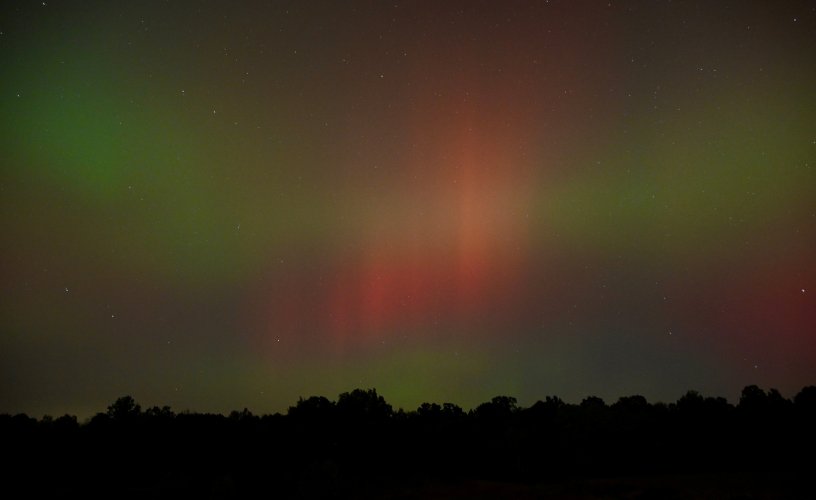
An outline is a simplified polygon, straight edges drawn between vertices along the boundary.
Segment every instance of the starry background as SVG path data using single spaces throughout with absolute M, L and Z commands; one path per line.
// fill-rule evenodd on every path
M 745 384 L 777 387 L 788 397 L 816 376 L 816 2 L 555 1 L 535 2 L 4 2 L 0 14 L 0 273 L 0 411 L 90 415 L 125 393 L 142 402 L 198 411 L 283 411 L 299 397 L 375 387 L 395 406 L 413 409 L 422 401 L 450 401 L 469 408 L 497 394 L 515 395 L 524 406 L 553 393 L 573 402 L 591 394 L 609 399 L 638 392 L 651 400 L 673 401 L 690 388 L 734 400 Z

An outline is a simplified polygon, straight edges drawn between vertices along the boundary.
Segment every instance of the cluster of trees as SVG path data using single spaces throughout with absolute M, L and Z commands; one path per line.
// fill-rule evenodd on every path
M 587 477 L 645 474 L 723 473 L 753 471 L 807 472 L 815 465 L 812 451 L 816 442 L 816 386 L 805 387 L 790 401 L 776 391 L 746 386 L 737 405 L 690 391 L 676 402 L 651 404 L 642 396 L 622 397 L 610 406 L 598 397 L 588 397 L 579 404 L 570 404 L 551 396 L 526 408 L 519 407 L 515 398 L 500 395 L 468 412 L 453 404 L 424 403 L 415 411 L 394 410 L 374 389 L 345 392 L 335 401 L 318 396 L 301 399 L 284 414 L 257 416 L 245 409 L 227 415 L 173 412 L 168 406 L 143 409 L 129 396 L 122 397 L 84 424 L 71 416 L 36 419 L 23 415 L 0 415 L 0 436 L 8 456 L 15 457 L 6 479 L 35 493 L 108 492 L 117 487 L 121 494 L 194 493 L 208 495 L 266 489 L 283 498 L 321 496 L 334 492 L 357 492 L 409 483 L 477 479 L 504 481 L 541 481 L 568 476 Z

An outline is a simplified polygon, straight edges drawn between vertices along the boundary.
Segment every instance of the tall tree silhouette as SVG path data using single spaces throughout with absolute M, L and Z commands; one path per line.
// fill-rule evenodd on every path
M 113 420 L 122 422 L 132 420 L 140 416 L 141 414 L 141 407 L 130 395 L 119 398 L 107 408 L 107 415 Z
M 392 406 L 386 402 L 382 396 L 378 395 L 376 389 L 372 389 L 365 390 L 358 389 L 340 394 L 336 406 L 338 412 L 341 417 L 348 419 L 358 419 L 362 421 L 382 421 L 389 418 L 393 413 Z

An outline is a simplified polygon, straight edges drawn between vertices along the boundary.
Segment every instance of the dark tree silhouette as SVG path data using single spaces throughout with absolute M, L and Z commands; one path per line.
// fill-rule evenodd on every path
M 798 411 L 808 414 L 816 414 L 816 386 L 806 386 L 794 397 L 794 403 Z
M 356 389 L 352 391 L 340 394 L 336 406 L 338 412 L 342 418 L 351 419 L 358 419 L 361 421 L 384 420 L 390 417 L 394 413 L 391 405 L 387 403 L 383 397 L 377 394 L 376 389 L 360 390 L 362 389 Z
M 690 390 L 679 399 L 676 404 L 679 411 L 691 413 L 698 413 L 702 411 L 705 404 L 705 399 L 698 391 Z
M 164 406 L 160 407 L 154 406 L 144 411 L 144 415 L 149 418 L 158 419 L 165 419 L 165 420 L 174 418 L 175 414 L 169 406 Z
M 606 408 L 606 404 L 602 398 L 597 397 L 593 396 L 590 396 L 583 399 L 580 405 L 583 409 L 592 410 L 602 409 Z
M 421 417 L 428 419 L 439 419 L 442 413 L 442 408 L 440 404 L 434 403 L 422 403 L 417 410 L 417 414 Z
M 107 416 L 116 421 L 124 421 L 133 420 L 141 415 L 141 406 L 130 396 L 124 396 L 119 398 L 107 408 Z
M 518 410 L 516 398 L 505 396 L 494 396 L 490 402 L 483 403 L 475 409 L 474 414 L 479 418 L 490 420 L 500 420 L 509 418 Z
M 296 419 L 310 421 L 325 420 L 333 417 L 336 407 L 335 403 L 322 396 L 313 396 L 306 399 L 300 398 L 295 406 L 289 408 L 287 414 L 291 417 Z
M 245 423 L 257 421 L 259 418 L 252 414 L 252 412 L 246 408 L 240 411 L 234 410 L 229 414 L 229 419 L 238 422 Z
M 34 419 L 24 415 L 0 415 L 0 435 L 7 457 L 13 457 L 2 478 L 8 490 L 24 488 L 32 496 L 102 496 L 114 491 L 121 497 L 186 496 L 212 497 L 265 495 L 280 498 L 392 498 L 539 497 L 546 487 L 528 495 L 506 492 L 496 495 L 432 493 L 406 493 L 428 485 L 489 484 L 554 484 L 567 478 L 578 483 L 624 477 L 695 477 L 734 485 L 769 477 L 772 482 L 758 498 L 811 498 L 806 480 L 816 464 L 811 450 L 816 446 L 816 385 L 803 388 L 790 402 L 778 390 L 747 386 L 736 407 L 724 399 L 689 391 L 672 404 L 650 403 L 641 395 L 625 396 L 610 406 L 595 396 L 573 405 L 551 395 L 523 409 L 512 396 L 497 396 L 468 412 L 453 403 L 423 403 L 414 411 L 394 410 L 375 389 L 358 389 L 340 394 L 336 403 L 322 396 L 301 398 L 283 415 L 256 415 L 246 408 L 224 415 L 173 412 L 171 408 L 154 406 L 144 411 L 131 396 L 123 396 L 82 425 L 71 415 Z M 751 488 L 685 497 L 663 491 L 652 494 L 601 490 L 592 497 L 641 498 L 736 498 Z
M 539 400 L 530 407 L 527 412 L 537 418 L 552 421 L 556 418 L 560 411 L 565 407 L 565 403 L 561 399 L 556 396 L 547 396 L 544 401 Z
M 633 395 L 631 396 L 624 396 L 619 398 L 617 402 L 612 405 L 612 408 L 621 411 L 633 413 L 637 413 L 647 411 L 649 406 L 646 398 L 640 395 Z

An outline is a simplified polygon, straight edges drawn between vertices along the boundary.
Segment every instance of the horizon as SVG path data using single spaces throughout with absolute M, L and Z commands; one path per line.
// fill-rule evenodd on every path
M 526 404 L 511 395 L 503 394 L 498 394 L 471 406 L 463 406 L 451 401 L 422 401 L 412 408 L 408 408 L 391 404 L 386 396 L 381 393 L 375 388 L 356 388 L 341 392 L 333 398 L 325 395 L 315 394 L 307 396 L 299 396 L 297 400 L 288 405 L 282 410 L 258 412 L 248 407 L 238 407 L 223 411 L 210 411 L 187 408 L 181 409 L 159 403 L 155 404 L 143 404 L 138 398 L 129 394 L 120 396 L 110 401 L 111 404 L 123 398 L 131 398 L 143 412 L 151 408 L 169 408 L 174 414 L 196 414 L 228 416 L 234 412 L 248 411 L 255 416 L 264 416 L 285 415 L 302 400 L 307 400 L 311 398 L 325 398 L 334 405 L 344 395 L 357 391 L 367 392 L 372 391 L 383 398 L 386 403 L 396 412 L 414 413 L 424 404 L 435 404 L 439 405 L 452 403 L 466 413 L 474 412 L 480 405 L 491 402 L 495 397 L 509 397 L 515 401 L 518 409 L 523 410 L 528 409 L 550 397 L 554 397 L 566 405 L 579 406 L 588 398 L 599 398 L 608 407 L 612 406 L 622 399 L 635 396 L 643 396 L 649 405 L 658 405 L 671 406 L 676 404 L 685 396 L 695 394 L 705 399 L 723 399 L 729 405 L 735 408 L 739 406 L 742 393 L 748 388 L 757 387 L 769 396 L 774 391 L 778 391 L 784 400 L 792 403 L 795 396 L 806 390 L 816 386 L 804 386 L 790 395 L 783 394 L 774 388 L 763 388 L 752 384 L 744 387 L 739 396 L 733 400 L 722 395 L 704 394 L 692 389 L 687 390 L 680 396 L 673 400 L 653 400 L 640 394 L 628 394 L 609 399 L 594 395 L 587 395 L 577 400 L 566 400 L 555 394 L 548 394 Z M 25 412 L 0 412 L 0 415 L 23 415 L 40 420 L 48 417 L 57 419 L 62 416 L 73 416 L 82 425 L 89 423 L 92 418 L 101 413 L 105 413 L 110 404 L 89 413 L 83 413 L 61 412 L 38 415 Z
M 816 381 L 816 10 L 811 1 L 553 2 L 155 2 L 5 2 L 0 8 L 0 152 L 0 413 L 56 414 L 93 412 L 125 393 L 146 404 L 221 413 L 246 407 L 261 413 L 282 412 L 298 398 L 375 386 L 396 408 L 446 400 L 467 409 L 501 393 L 527 404 L 553 393 L 571 402 L 593 394 L 606 400 L 636 393 L 652 401 L 674 401 L 690 389 L 733 400 L 746 385 L 777 389 L 787 397 Z

